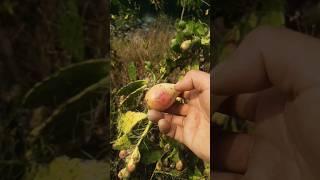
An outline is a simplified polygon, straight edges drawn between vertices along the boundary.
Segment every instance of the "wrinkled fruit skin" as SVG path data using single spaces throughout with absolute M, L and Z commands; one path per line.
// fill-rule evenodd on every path
M 141 155 L 140 154 L 139 150 L 136 148 L 133 152 L 131 157 L 134 163 L 138 163 L 140 160 Z
M 180 93 L 176 91 L 174 87 L 174 84 L 168 83 L 162 83 L 154 86 L 146 93 L 145 100 L 147 104 L 149 109 L 153 109 L 159 111 L 163 111 L 169 108 L 175 101 L 175 100 L 179 94 Z
M 118 174 L 118 178 L 121 179 L 125 179 L 129 177 L 130 175 L 130 174 L 126 168 L 125 168 L 121 170 L 120 171 Z

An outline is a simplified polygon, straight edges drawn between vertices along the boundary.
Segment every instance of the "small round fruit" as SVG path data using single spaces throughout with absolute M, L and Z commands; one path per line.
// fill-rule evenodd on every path
M 182 50 L 183 51 L 187 51 L 190 47 L 192 43 L 192 41 L 191 40 L 187 40 L 183 42 L 182 42 L 180 47 Z
M 149 109 L 153 109 L 159 111 L 163 111 L 169 108 L 175 101 L 175 100 L 179 94 L 179 92 L 175 90 L 174 85 L 175 84 L 167 83 L 162 83 L 154 86 L 146 93 L 145 100 L 147 104 Z
M 134 149 L 134 150 L 131 156 L 131 157 L 134 163 L 136 163 L 140 161 L 140 158 L 141 156 L 138 148 Z
M 122 159 L 126 158 L 128 154 L 127 150 L 121 150 L 119 153 L 119 158 Z
M 164 151 L 167 152 L 169 152 L 171 150 L 171 146 L 168 142 L 164 147 Z
M 120 170 L 118 174 L 118 178 L 121 179 L 125 179 L 129 177 L 130 175 L 130 174 L 126 168 L 124 168 Z
M 128 172 L 132 173 L 136 168 L 136 165 L 133 160 L 130 160 L 128 164 L 127 163 L 127 168 Z
M 162 162 L 160 161 L 159 160 L 156 164 L 156 170 L 161 171 L 162 167 Z
M 180 171 L 183 170 L 183 163 L 180 159 L 176 164 L 176 170 Z

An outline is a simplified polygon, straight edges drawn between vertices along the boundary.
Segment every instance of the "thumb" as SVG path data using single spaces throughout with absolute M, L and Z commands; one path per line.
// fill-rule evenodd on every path
M 213 80 L 213 92 L 217 95 L 234 95 L 244 93 L 250 93 L 265 89 L 271 86 L 278 88 L 281 92 L 296 96 L 300 93 L 316 84 L 320 84 L 320 77 L 313 75 L 318 72 L 317 68 L 320 66 L 319 57 L 319 50 L 320 44 L 319 40 L 284 28 L 260 27 L 249 34 L 243 41 L 238 48 L 227 61 L 216 66 L 211 73 Z
M 205 90 L 210 88 L 210 74 L 204 72 L 202 71 L 192 70 L 188 72 L 187 73 L 183 79 L 177 83 L 176 82 L 175 89 L 178 91 L 182 91 L 180 92 L 186 91 L 190 91 L 195 89 L 201 91 Z
M 255 91 L 265 88 L 270 84 L 268 80 L 260 50 L 256 44 L 256 41 L 252 41 L 257 37 L 251 33 L 246 37 L 240 45 L 227 60 L 214 67 L 213 71 L 211 71 L 211 76 L 213 79 L 213 91 L 215 95 L 224 95 L 226 96 Z

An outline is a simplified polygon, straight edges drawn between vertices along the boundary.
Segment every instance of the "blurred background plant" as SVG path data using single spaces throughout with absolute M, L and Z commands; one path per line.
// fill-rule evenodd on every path
M 0 169 L 1 179 L 21 179 L 25 177 L 37 179 L 47 179 L 44 172 L 56 174 L 59 170 L 51 171 L 51 167 L 59 167 L 63 164 L 85 167 L 92 163 L 97 163 L 95 167 L 108 167 L 107 161 L 110 154 L 114 157 L 111 168 L 114 178 L 126 163 L 118 157 L 119 150 L 111 150 L 108 139 L 117 140 L 121 131 L 117 127 L 117 120 L 130 116 L 135 117 L 136 113 L 142 113 L 128 134 L 131 148 L 114 148 L 118 149 L 132 149 L 142 139 L 139 149 L 141 160 L 135 171 L 157 178 L 177 177 L 182 178 L 186 176 L 196 179 L 203 176 L 208 168 L 201 164 L 193 166 L 189 160 L 197 160 L 190 152 L 184 153 L 186 149 L 157 134 L 157 129 L 154 125 L 147 128 L 148 124 L 144 117 L 145 109 L 141 101 L 144 92 L 155 83 L 164 82 L 175 82 L 189 69 L 201 69 L 209 72 L 209 66 L 225 60 L 241 41 L 246 34 L 255 27 L 264 24 L 287 27 L 320 38 L 319 1 L 311 0 L 303 1 L 293 0 L 265 1 L 259 0 L 217 1 L 212 8 L 208 2 L 184 0 L 175 1 L 155 0 L 111 0 L 110 25 L 107 21 L 109 14 L 108 1 L 60 0 L 47 1 L 31 0 L 2 0 L 0 4 L 0 126 Z M 231 131 L 249 131 L 251 126 L 232 117 L 217 114 L 215 119 L 221 123 L 219 129 Z M 107 110 L 111 104 L 111 129 L 113 133 L 108 137 Z M 111 35 L 111 63 L 110 67 L 104 65 L 109 52 L 109 26 Z M 208 53 L 208 37 L 215 43 L 211 48 L 212 59 Z M 112 69 L 111 82 L 104 78 L 108 68 Z M 157 149 L 154 156 L 148 156 L 147 147 Z M 173 167 L 172 162 L 178 165 L 189 163 L 187 168 Z M 110 105 L 109 103 L 108 84 L 111 88 L 112 97 Z M 209 14 L 210 16 L 211 36 L 208 36 Z M 145 128 L 148 135 L 142 137 Z M 139 177 L 139 173 L 135 173 L 131 177 Z M 74 176 L 70 173 L 67 179 Z M 210 6 L 213 11 L 209 13 Z
M 112 85 L 111 100 L 111 136 L 112 142 L 111 179 L 119 178 L 124 179 L 208 179 L 209 165 L 199 159 L 189 150 L 181 144 L 160 134 L 157 126 L 147 120 L 147 110 L 143 100 L 146 91 L 154 85 L 163 82 L 175 83 L 188 71 L 193 69 L 209 71 L 210 59 L 210 43 L 209 14 L 210 4 L 199 1 L 124 1 L 111 1 L 111 63 L 111 81 Z
M 214 45 L 215 47 L 212 60 L 212 65 L 214 66 L 223 61 L 227 60 L 229 55 L 235 50 L 245 36 L 256 27 L 266 25 L 268 26 L 283 27 L 289 28 L 318 38 L 320 37 L 320 23 L 319 19 L 320 7 L 320 1 L 306 0 L 308 1 L 286 0 L 272 0 L 268 1 L 258 0 L 253 1 L 247 0 L 241 0 L 236 3 L 230 0 L 224 1 L 217 1 L 214 8 L 214 16 L 211 16 L 211 29 L 215 31 L 214 38 Z M 212 115 L 214 123 L 213 127 L 216 139 L 220 137 L 226 132 L 246 132 L 255 131 L 251 123 L 245 120 L 229 116 L 220 113 L 216 113 Z
M 79 0 L 56 0 L 44 2 L 37 0 L 24 1 L 16 0 L 5 0 L 0 2 L 0 116 L 0 179 L 23 179 L 27 177 L 31 179 L 54 179 L 53 173 L 48 171 L 51 167 L 55 167 L 54 172 L 62 172 L 63 164 L 76 166 L 94 164 L 98 167 L 104 167 L 96 172 L 106 179 L 105 169 L 108 165 L 107 160 L 108 150 L 106 144 L 107 130 L 106 113 L 108 98 L 108 64 L 106 60 L 108 45 L 107 41 L 108 37 L 107 19 L 108 9 L 106 1 L 99 1 L 91 2 Z M 71 179 L 71 173 L 59 177 L 62 179 Z M 69 156 L 62 161 L 54 161 L 61 156 Z M 57 166 L 50 166 L 51 162 L 61 164 Z M 38 169 L 41 176 L 37 175 Z

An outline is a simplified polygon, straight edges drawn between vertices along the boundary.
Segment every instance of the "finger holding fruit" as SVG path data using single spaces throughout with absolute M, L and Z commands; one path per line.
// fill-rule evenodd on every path
M 210 108 L 210 74 L 200 71 L 189 71 L 182 80 L 176 84 L 172 84 L 166 83 L 153 86 L 146 94 L 145 99 L 149 109 L 148 114 L 148 119 L 158 124 L 160 132 L 186 145 L 197 155 L 204 160 L 209 161 L 210 153 L 210 122 L 209 118 Z M 175 103 L 176 99 L 179 95 L 187 99 L 185 104 L 181 104 Z M 206 146 L 203 146 L 203 142 L 206 142 Z

